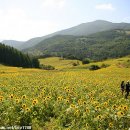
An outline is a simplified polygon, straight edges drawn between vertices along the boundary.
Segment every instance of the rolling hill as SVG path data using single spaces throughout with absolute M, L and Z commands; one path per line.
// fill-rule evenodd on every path
M 112 30 L 108 31 L 105 31 L 89 35 L 90 36 L 78 36 L 60 35 L 54 36 L 50 38 L 44 40 L 35 46 L 25 50 L 23 51 L 30 54 L 39 56 L 46 55 L 58 56 L 62 56 L 73 59 L 80 59 L 80 60 L 86 57 L 95 60 L 101 60 L 109 58 L 121 57 L 126 55 L 130 54 L 130 35 L 128 34 L 123 30 Z
M 23 49 L 29 48 L 38 44 L 38 43 L 43 41 L 44 40 L 53 36 L 60 35 L 66 35 L 81 36 L 87 36 L 91 34 L 93 34 L 99 32 L 111 30 L 116 29 L 130 30 L 130 24 L 128 23 L 114 23 L 102 20 L 96 20 L 96 21 L 84 23 L 81 24 L 68 29 L 63 30 L 50 34 L 46 36 L 33 38 L 25 42 L 21 45 L 18 48 L 16 45 L 17 48 L 22 50 Z M 12 43 L 13 43 L 14 48 L 15 46 L 15 42 L 11 42 Z M 9 44 L 10 41 L 8 41 Z

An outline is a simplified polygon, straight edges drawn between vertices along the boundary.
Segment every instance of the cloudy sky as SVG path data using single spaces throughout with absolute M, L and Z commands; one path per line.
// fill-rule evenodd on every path
M 24 41 L 34 37 L 43 36 L 54 32 L 60 30 L 64 29 L 83 23 L 96 20 L 107 20 L 113 22 L 130 22 L 130 0 L 0 0 L 0 40 L 7 39 L 21 40 Z

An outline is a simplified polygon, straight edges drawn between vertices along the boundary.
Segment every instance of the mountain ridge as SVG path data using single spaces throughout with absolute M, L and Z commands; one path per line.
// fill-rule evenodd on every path
M 22 50 L 28 48 L 29 48 L 36 45 L 37 44 L 46 39 L 56 35 L 66 35 L 81 36 L 87 36 L 91 34 L 93 34 L 99 32 L 111 30 L 115 29 L 119 29 L 130 30 L 130 23 L 113 23 L 108 21 L 102 20 L 95 20 L 95 21 L 84 23 L 78 25 L 70 28 L 61 30 L 45 36 L 33 38 L 27 41 L 23 42 L 24 43 L 16 48 Z
M 121 57 L 130 54 L 130 34 L 126 34 L 129 33 L 123 30 L 108 30 L 110 31 L 97 32 L 99 33 L 92 34 L 88 36 L 77 36 L 63 35 L 59 35 L 51 37 L 42 41 L 38 44 L 30 48 L 24 50 L 25 53 L 28 53 L 36 56 L 43 56 L 47 55 L 56 56 L 61 56 L 72 59 L 79 59 L 81 60 L 86 57 L 94 60 L 101 60 L 109 58 Z

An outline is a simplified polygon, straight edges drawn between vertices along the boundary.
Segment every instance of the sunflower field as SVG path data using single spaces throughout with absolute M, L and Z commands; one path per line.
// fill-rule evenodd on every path
M 127 99 L 124 98 L 125 94 L 121 95 L 120 84 L 123 79 L 125 81 L 130 80 L 130 68 L 120 68 L 113 64 L 106 68 L 100 69 L 95 71 L 91 71 L 86 69 L 78 69 L 52 70 L 48 71 L 37 69 L 25 69 L 21 68 L 0 66 L 0 128 L 6 128 L 10 126 L 31 126 L 31 129 L 36 130 L 130 130 L 130 97 Z

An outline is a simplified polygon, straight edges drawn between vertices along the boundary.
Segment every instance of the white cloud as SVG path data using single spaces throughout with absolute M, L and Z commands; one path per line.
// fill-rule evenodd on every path
M 66 0 L 43 0 L 43 4 L 42 5 L 43 7 L 56 8 L 63 8 L 65 6 L 66 2 Z
M 1 11 L 0 9 L 0 38 L 5 39 L 25 40 L 27 40 L 34 37 L 44 35 L 46 35 L 52 32 L 56 31 L 56 27 L 57 27 L 55 23 L 47 20 L 39 20 L 35 19 L 35 20 L 30 18 L 24 10 L 17 8 L 18 9 L 14 8 L 16 9 L 9 9 L 5 11 Z
M 111 10 L 111 11 L 115 10 L 115 9 L 111 3 L 108 3 L 104 4 L 99 4 L 95 6 L 96 9 L 103 10 Z

